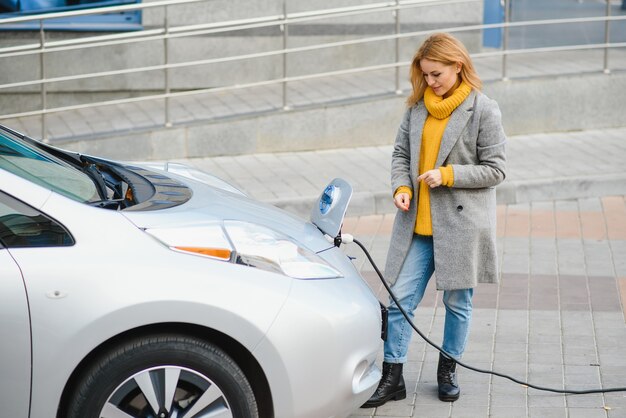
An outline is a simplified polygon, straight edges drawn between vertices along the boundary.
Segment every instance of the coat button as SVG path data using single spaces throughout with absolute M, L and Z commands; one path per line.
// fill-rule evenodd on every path
M 463 206 L 462 205 L 458 205 L 460 206 L 456 206 L 458 207 L 456 208 L 458 212 L 461 212 L 463 210 Z

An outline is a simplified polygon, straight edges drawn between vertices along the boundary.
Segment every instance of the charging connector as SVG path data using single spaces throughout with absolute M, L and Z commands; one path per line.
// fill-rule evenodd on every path
M 348 234 L 344 234 L 340 235 L 342 243 L 348 244 L 354 242 L 354 238 L 352 235 Z
M 327 241 L 334 244 L 337 247 L 341 247 L 339 246 L 343 243 L 347 244 L 355 242 L 354 241 L 354 237 L 352 235 L 348 234 L 343 234 L 340 232 L 336 237 L 332 237 L 329 235 L 325 234 L 324 236 Z

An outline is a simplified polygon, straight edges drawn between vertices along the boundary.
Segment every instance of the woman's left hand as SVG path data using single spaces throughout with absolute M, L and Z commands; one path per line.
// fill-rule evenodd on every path
M 422 181 L 431 188 L 439 187 L 442 183 L 442 177 L 441 173 L 439 169 L 434 169 L 425 172 L 417 178 L 418 181 Z

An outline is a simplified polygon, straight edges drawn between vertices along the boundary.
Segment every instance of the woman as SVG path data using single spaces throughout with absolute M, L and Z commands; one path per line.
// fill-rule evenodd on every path
M 456 401 L 460 395 L 456 374 L 456 360 L 461 358 L 468 338 L 472 311 L 473 288 L 480 282 L 496 282 L 498 277 L 496 246 L 496 205 L 495 186 L 505 179 L 505 139 L 498 105 L 479 91 L 481 84 L 468 53 L 462 43 L 449 34 L 439 33 L 429 37 L 418 50 L 411 64 L 410 76 L 413 89 L 396 139 L 392 156 L 391 179 L 394 203 L 398 210 L 395 220 L 386 265 L 386 275 L 401 305 L 412 316 L 422 298 L 431 275 L 435 272 L 437 289 L 442 291 L 446 312 L 442 347 L 448 356 L 440 354 L 437 373 L 439 400 Z M 390 400 L 405 399 L 406 391 L 402 374 L 412 329 L 392 301 L 389 308 L 388 336 L 384 346 L 383 375 L 376 392 L 362 407 L 378 407 Z

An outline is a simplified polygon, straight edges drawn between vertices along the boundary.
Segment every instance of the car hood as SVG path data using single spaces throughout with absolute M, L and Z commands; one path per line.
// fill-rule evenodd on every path
M 177 206 L 155 211 L 120 211 L 123 215 L 138 227 L 143 229 L 186 228 L 218 223 L 227 220 L 243 221 L 267 227 L 287 235 L 312 251 L 317 252 L 326 250 L 334 246 L 325 237 L 318 227 L 274 206 L 249 198 L 229 184 L 205 173 L 207 177 L 200 179 L 198 175 L 184 175 L 176 174 L 172 171 L 159 171 L 156 164 L 143 165 L 153 171 L 165 174 L 184 184 L 192 191 L 192 197 L 185 203 Z M 194 173 L 194 169 L 189 168 L 188 173 Z M 184 174 L 184 170 L 177 171 Z

